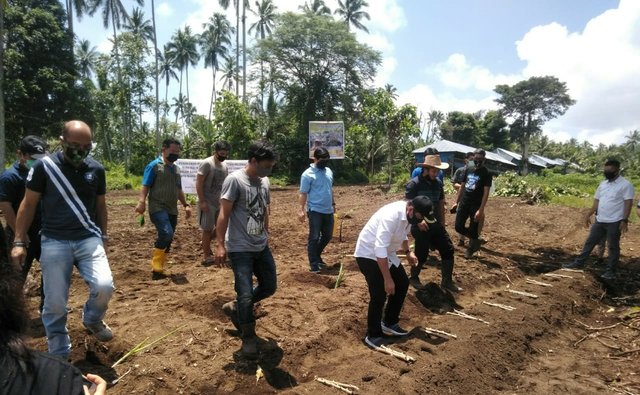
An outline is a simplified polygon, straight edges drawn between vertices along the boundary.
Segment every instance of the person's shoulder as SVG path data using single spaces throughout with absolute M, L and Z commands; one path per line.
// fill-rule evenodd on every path
M 98 161 L 92 157 L 87 157 L 85 161 L 85 162 L 90 169 L 95 170 L 100 170 L 104 171 L 105 170 L 103 165 Z

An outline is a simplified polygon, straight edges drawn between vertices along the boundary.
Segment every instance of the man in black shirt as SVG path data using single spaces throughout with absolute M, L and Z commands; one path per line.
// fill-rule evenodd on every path
M 463 178 L 463 185 L 458 191 L 456 200 L 457 208 L 457 212 L 455 224 L 455 228 L 458 233 L 469 238 L 469 245 L 465 253 L 465 258 L 470 259 L 476 251 L 480 249 L 481 243 L 479 239 L 479 223 L 483 221 L 484 217 L 484 210 L 487 202 L 492 181 L 492 177 L 485 165 L 485 151 L 481 149 L 474 150 L 474 160 L 468 162 Z M 469 226 L 465 227 L 468 219 L 470 220 Z

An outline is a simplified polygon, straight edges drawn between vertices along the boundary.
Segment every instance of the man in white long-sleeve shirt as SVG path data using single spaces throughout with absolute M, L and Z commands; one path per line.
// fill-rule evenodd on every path
M 409 248 L 408 236 L 410 232 L 411 224 L 420 222 L 424 219 L 435 222 L 433 215 L 433 206 L 431 200 L 425 196 L 419 196 L 409 201 L 399 201 L 385 205 L 372 216 L 359 234 L 354 255 L 357 263 L 367 282 L 370 296 L 368 311 L 368 326 L 367 335 L 364 340 L 369 347 L 377 348 L 384 344 L 383 334 L 394 336 L 405 336 L 409 333 L 399 326 L 399 317 L 409 285 L 409 280 L 396 252 L 400 250 L 405 254 L 410 264 L 414 266 L 417 262 L 415 255 Z

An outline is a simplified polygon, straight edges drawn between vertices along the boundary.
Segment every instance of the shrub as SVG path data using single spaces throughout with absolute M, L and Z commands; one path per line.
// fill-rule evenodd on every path
M 103 163 L 106 173 L 107 190 L 123 190 L 136 189 L 140 188 L 142 180 L 142 176 L 128 175 L 125 174 L 124 164 L 121 163 L 105 162 Z

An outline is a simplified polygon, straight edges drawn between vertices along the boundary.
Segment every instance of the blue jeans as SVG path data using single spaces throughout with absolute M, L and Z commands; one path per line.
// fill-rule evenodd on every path
M 255 252 L 231 252 L 228 254 L 234 274 L 235 284 L 235 290 L 237 294 L 237 303 L 238 319 L 240 324 L 254 323 L 253 304 L 274 294 L 277 287 L 277 279 L 275 263 L 271 252 L 268 246 L 261 251 Z M 253 287 L 253 274 L 257 279 L 257 285 Z
M 79 240 L 59 240 L 42 236 L 41 241 L 41 264 L 45 298 L 42 319 L 47 335 L 49 353 L 66 359 L 70 353 L 71 347 L 70 339 L 66 325 L 67 319 L 67 304 L 72 270 L 75 262 L 80 274 L 89 287 L 89 297 L 83 308 L 83 322 L 88 325 L 100 322 L 104 317 L 114 288 L 112 276 L 102 241 L 99 237 L 91 237 Z
M 618 264 L 620 253 L 620 239 L 621 235 L 620 228 L 620 221 L 612 223 L 606 223 L 596 222 L 591 226 L 589 234 L 586 240 L 580 255 L 576 257 L 575 262 L 584 265 L 586 262 L 594 247 L 600 243 L 605 237 L 608 245 L 607 270 L 615 270 Z
M 323 263 L 321 256 L 324 249 L 332 238 L 334 222 L 334 218 L 333 214 L 324 214 L 313 211 L 309 211 L 307 214 L 309 221 L 309 233 L 307 247 L 308 257 L 311 270 L 318 270 L 321 263 Z
M 158 235 L 154 245 L 155 248 L 164 249 L 168 252 L 170 247 L 177 224 L 177 215 L 172 215 L 165 211 L 161 210 L 150 214 L 150 219 L 157 229 Z

